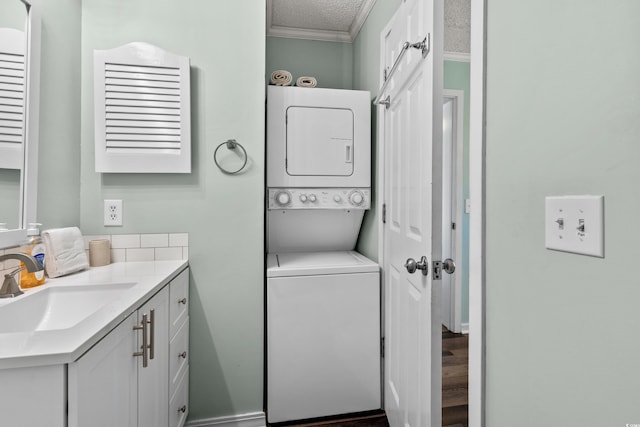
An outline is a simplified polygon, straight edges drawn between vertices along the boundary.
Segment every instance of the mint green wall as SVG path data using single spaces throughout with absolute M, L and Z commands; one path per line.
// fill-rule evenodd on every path
M 456 89 L 464 91 L 463 146 L 463 200 L 469 199 L 469 133 L 470 81 L 470 62 L 448 61 L 444 61 L 444 89 Z M 457 262 L 460 267 L 457 277 L 461 279 L 461 323 L 469 323 L 469 215 L 464 213 L 464 205 L 458 207 L 462 212 L 462 259 Z
M 376 97 L 380 86 L 380 33 L 398 8 L 401 0 L 385 0 L 376 2 L 359 34 L 353 43 L 354 57 L 354 89 L 370 91 L 372 100 Z M 372 106 L 372 186 L 373 190 L 372 207 L 365 215 L 358 242 L 357 250 L 371 259 L 378 261 L 378 227 L 379 215 L 376 208 L 377 204 L 377 180 L 378 174 L 377 155 L 378 151 L 377 130 L 377 107 Z
M 2 12 L 0 15 L 0 27 L 12 28 L 20 30 L 24 30 L 26 21 L 26 6 L 18 0 L 0 0 L 0 9 Z
M 640 57 L 637 53 L 637 42 L 640 38 L 640 2 L 633 0 L 610 2 L 553 1 L 515 2 L 508 0 L 487 1 L 486 194 L 486 425 L 491 427 L 586 426 L 623 426 L 640 422 L 638 363 L 640 351 L 640 285 L 636 270 L 640 230 L 634 226 L 640 207 L 638 184 L 640 180 Z M 605 259 L 546 250 L 544 246 L 544 196 L 569 194 L 602 194 L 605 198 Z
M 268 83 L 272 72 L 283 69 L 292 73 L 294 85 L 297 78 L 301 76 L 311 76 L 316 77 L 319 87 L 327 88 L 352 89 L 353 65 L 353 56 L 352 45 L 348 43 L 332 42 L 272 37 L 266 37 L 266 82 Z
M 41 67 L 39 134 L 38 200 L 37 221 L 43 224 L 43 229 L 78 225 L 80 221 L 80 123 L 81 116 L 80 103 L 80 64 L 81 0 L 39 0 L 42 16 Z
M 218 1 L 160 2 L 153 0 L 82 0 L 82 106 L 81 227 L 84 233 L 189 232 L 191 274 L 190 331 L 190 420 L 260 411 L 263 407 L 263 297 L 264 128 L 265 2 L 252 0 Z M 93 101 L 93 49 L 113 48 L 134 41 L 144 41 L 191 58 L 192 150 L 193 173 L 189 174 L 99 174 L 94 172 Z M 223 174 L 214 164 L 213 153 L 217 145 L 230 138 L 235 138 L 246 148 L 250 160 L 246 172 L 232 176 Z M 106 228 L 102 226 L 103 199 L 122 199 L 124 226 L 120 228 Z

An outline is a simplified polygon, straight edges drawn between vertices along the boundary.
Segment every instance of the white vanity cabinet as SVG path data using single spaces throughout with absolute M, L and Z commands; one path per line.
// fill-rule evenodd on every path
M 172 281 L 169 289 L 170 293 L 169 300 L 169 334 L 171 338 L 169 346 L 169 427 L 182 427 L 185 423 L 188 413 L 189 347 L 189 287 L 188 274 L 183 273 Z
M 174 366 L 180 371 L 181 381 L 188 384 L 188 361 L 188 314 L 185 314 L 176 332 L 172 334 L 172 325 L 176 311 L 175 306 L 187 307 L 185 294 L 179 303 L 174 296 L 176 289 L 188 289 L 188 269 L 186 269 L 108 334 L 91 349 L 76 361 L 68 365 L 68 427 L 113 427 L 167 427 L 182 426 L 186 419 L 188 394 L 176 392 Z M 182 415 L 180 424 L 173 423 L 177 415 Z M 185 324 L 186 328 L 179 328 Z

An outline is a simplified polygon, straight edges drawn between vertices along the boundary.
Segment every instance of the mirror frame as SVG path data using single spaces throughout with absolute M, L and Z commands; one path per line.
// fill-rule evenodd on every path
M 20 229 L 4 231 L 0 232 L 0 249 L 19 245 L 25 243 L 27 236 L 27 227 L 29 223 L 36 222 L 37 212 L 38 150 L 39 140 L 39 112 L 40 84 L 41 18 L 39 7 L 35 4 L 38 0 L 17 0 L 25 5 L 27 13 L 26 25 L 27 42 L 25 75 L 26 89 L 24 112 L 25 116 L 24 129 L 24 164 L 21 176 Z

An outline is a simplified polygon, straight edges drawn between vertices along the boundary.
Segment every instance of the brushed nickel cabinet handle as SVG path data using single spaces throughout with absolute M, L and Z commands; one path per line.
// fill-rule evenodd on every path
M 141 325 L 137 325 L 133 326 L 133 330 L 142 330 L 142 340 L 141 351 L 135 352 L 133 354 L 134 357 L 139 357 L 140 355 L 143 359 L 143 368 L 146 368 L 148 365 L 148 357 L 147 353 L 148 343 L 148 335 L 146 326 L 148 322 L 146 313 L 142 317 Z
M 185 304 L 185 306 L 187 302 L 187 298 L 185 297 L 179 300 L 178 301 L 179 304 Z
M 149 358 L 154 360 L 155 338 L 155 309 L 151 309 L 153 310 L 150 310 L 150 320 L 149 324 L 150 330 Z
M 181 358 L 186 359 L 187 355 L 187 353 L 188 352 L 184 351 L 178 355 Z

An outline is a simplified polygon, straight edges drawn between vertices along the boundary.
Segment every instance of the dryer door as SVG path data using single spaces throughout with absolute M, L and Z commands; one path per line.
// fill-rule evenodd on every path
M 353 174 L 354 144 L 354 115 L 350 109 L 321 108 L 307 107 L 289 107 L 287 111 L 286 160 L 286 170 L 288 175 L 295 176 L 349 176 Z

